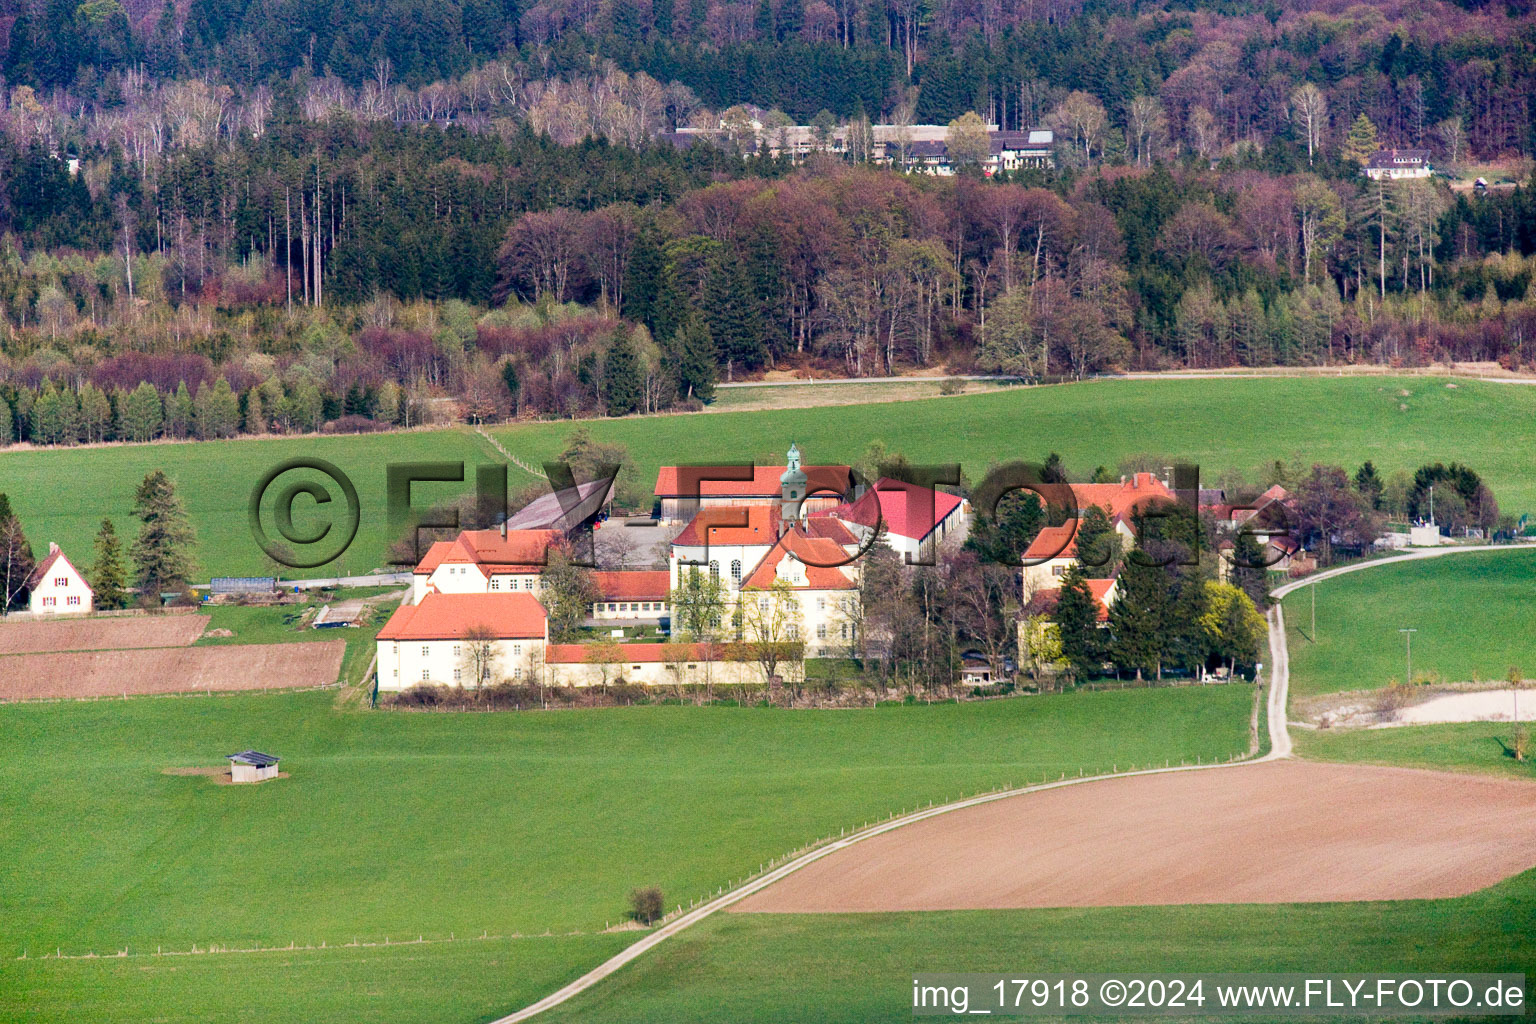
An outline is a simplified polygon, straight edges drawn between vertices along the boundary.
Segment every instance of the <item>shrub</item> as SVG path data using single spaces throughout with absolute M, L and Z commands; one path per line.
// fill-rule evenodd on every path
M 945 396 L 962 394 L 966 389 L 968 382 L 958 377 L 950 377 L 941 382 L 939 390 L 940 394 Z
M 663 915 L 663 895 L 660 889 L 652 886 L 633 889 L 629 895 L 630 914 L 633 919 L 642 924 L 651 925 Z

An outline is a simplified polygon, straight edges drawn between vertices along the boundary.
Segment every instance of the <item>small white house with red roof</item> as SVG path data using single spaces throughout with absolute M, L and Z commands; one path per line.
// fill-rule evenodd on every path
M 83 576 L 67 558 L 57 544 L 50 542 L 48 555 L 37 565 L 29 581 L 30 594 L 29 609 L 35 615 L 88 614 L 93 610 L 93 591 Z
M 420 602 L 399 606 L 377 638 L 377 677 L 379 690 L 396 691 L 420 684 L 476 686 L 486 682 L 538 680 L 548 636 L 547 614 L 543 605 L 530 593 L 444 593 L 429 589 Z

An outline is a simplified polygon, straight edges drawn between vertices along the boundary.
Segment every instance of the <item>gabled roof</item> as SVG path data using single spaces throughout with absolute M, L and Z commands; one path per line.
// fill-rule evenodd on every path
M 499 529 L 462 531 L 454 540 L 434 542 L 413 571 L 417 574 L 430 574 L 443 564 L 466 564 L 479 566 L 486 575 L 492 572 L 540 572 L 546 566 L 548 547 L 564 542 L 564 532 L 557 530 L 509 530 L 505 538 Z
M 571 531 L 598 512 L 609 499 L 613 488 L 614 480 L 595 480 L 582 483 L 534 499 L 506 521 L 507 531 L 540 530 Z
M 59 547 L 55 544 L 50 546 L 50 552 L 42 561 L 37 564 L 28 582 L 28 587 L 34 589 L 39 586 L 52 570 L 61 563 L 72 571 L 78 577 L 84 581 L 84 577 L 67 558 Z
M 888 534 L 921 541 L 960 506 L 962 500 L 955 495 L 889 478 L 882 477 L 854 503 L 838 507 L 838 513 L 842 518 L 868 528 L 873 528 L 879 519 L 884 519 Z M 932 522 L 928 521 L 928 495 L 932 496 Z
M 403 605 L 396 610 L 376 639 L 388 641 L 461 639 L 467 629 L 483 627 L 490 629 L 497 639 L 543 638 L 546 633 L 547 616 L 544 607 L 530 594 L 521 592 L 509 593 L 445 594 L 432 590 L 417 605 Z
M 703 546 L 708 544 L 757 546 L 770 546 L 776 543 L 780 519 L 778 507 L 770 505 L 742 505 L 705 508 L 699 511 L 684 529 L 672 542 L 673 546 Z
M 666 570 L 627 570 L 623 571 L 594 571 L 595 582 L 602 599 L 609 601 L 624 600 L 666 600 L 670 591 L 670 573 Z
M 1092 506 L 1098 506 L 1104 509 L 1111 521 L 1128 515 L 1133 511 L 1156 499 L 1171 501 L 1176 500 L 1176 495 L 1153 473 L 1142 471 L 1119 483 L 1101 484 L 1074 483 L 1069 486 L 1076 498 L 1080 513 Z
M 1384 148 L 1378 150 L 1369 157 L 1367 166 L 1373 168 L 1390 168 L 1398 166 L 1413 166 L 1425 163 L 1430 158 L 1428 149 L 1402 148 Z
M 808 590 L 847 590 L 856 588 L 856 582 L 838 563 L 848 561 L 850 556 L 842 546 L 827 538 L 809 537 L 797 527 L 786 532 L 743 581 L 742 589 L 769 589 L 778 577 L 777 568 L 787 558 L 794 557 L 803 564 L 806 583 L 794 588 Z
M 808 536 L 827 539 L 844 546 L 857 546 L 859 541 L 846 526 L 842 520 L 836 517 L 832 510 L 808 514 L 803 525 Z
M 253 750 L 247 750 L 236 754 L 226 755 L 226 759 L 234 763 L 259 767 L 269 767 L 277 764 L 282 758 Z
M 780 478 L 787 470 L 787 466 L 751 466 L 751 480 L 702 480 L 698 482 L 698 494 L 684 494 L 681 479 L 684 474 L 680 471 L 691 467 L 662 466 L 659 470 L 654 492 L 660 498 L 708 497 L 746 497 L 775 498 L 781 495 Z M 838 496 L 848 491 L 851 483 L 851 471 L 849 466 L 830 465 L 826 466 L 801 466 L 807 477 L 807 494 L 825 493 Z
M 1075 520 L 1059 526 L 1048 526 L 1042 529 L 1023 553 L 1023 558 L 1027 560 L 1046 560 L 1054 558 L 1075 558 L 1077 553 L 1075 540 L 1077 524 Z

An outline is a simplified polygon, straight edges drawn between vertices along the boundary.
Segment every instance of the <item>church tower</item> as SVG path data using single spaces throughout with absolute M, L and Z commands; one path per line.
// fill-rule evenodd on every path
M 801 452 L 793 442 L 787 454 L 787 469 L 780 477 L 781 489 L 781 504 L 780 509 L 781 529 L 785 529 L 799 521 L 802 504 L 806 494 L 808 479 L 801 467 Z

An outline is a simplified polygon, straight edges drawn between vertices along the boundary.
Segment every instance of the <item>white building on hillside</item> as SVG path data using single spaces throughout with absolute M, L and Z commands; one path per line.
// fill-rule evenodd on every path
M 87 614 L 93 610 L 93 591 L 83 576 L 67 558 L 57 544 L 50 542 L 49 553 L 36 567 L 29 582 L 30 590 L 29 610 L 33 613 L 42 615 L 63 614 Z

